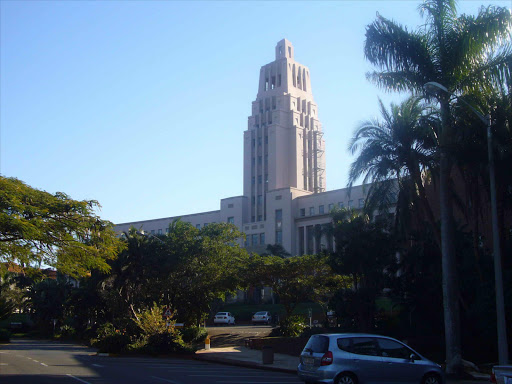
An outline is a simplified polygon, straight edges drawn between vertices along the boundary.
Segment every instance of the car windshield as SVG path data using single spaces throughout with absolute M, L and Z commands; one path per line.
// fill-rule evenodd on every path
M 228 314 L 224 312 L 220 312 L 215 315 L 217 316 L 225 316 Z
M 313 335 L 309 340 L 304 349 L 304 351 L 316 353 L 324 353 L 328 351 L 329 339 L 328 337 L 319 335 Z
M 260 316 L 265 315 L 268 313 L 266 312 L 258 312 L 254 315 L 259 315 Z

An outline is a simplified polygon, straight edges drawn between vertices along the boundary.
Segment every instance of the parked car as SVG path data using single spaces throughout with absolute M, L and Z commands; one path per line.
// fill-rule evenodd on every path
M 215 325 L 219 324 L 234 325 L 235 323 L 235 318 L 231 313 L 227 312 L 219 312 L 215 315 L 214 319 L 214 323 Z
M 307 383 L 361 384 L 378 383 L 388 383 L 441 384 L 445 382 L 444 373 L 439 365 L 427 359 L 403 343 L 390 337 L 367 334 L 321 334 L 311 336 L 300 357 L 300 363 L 298 367 L 298 376 Z
M 512 365 L 504 365 L 500 366 L 494 366 L 492 370 L 491 377 L 491 383 L 502 384 L 512 384 Z
M 271 312 L 263 311 L 259 311 L 261 312 L 256 312 L 252 317 L 252 323 L 254 324 L 263 323 L 268 325 L 272 321 L 272 317 L 270 313 Z

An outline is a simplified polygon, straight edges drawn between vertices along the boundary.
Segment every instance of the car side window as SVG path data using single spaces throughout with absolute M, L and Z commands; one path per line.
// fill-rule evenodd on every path
M 373 356 L 377 356 L 379 355 L 375 339 L 367 337 L 361 337 L 357 338 L 352 338 L 352 353 L 363 355 Z
M 387 339 L 383 339 L 377 338 L 382 357 L 388 357 L 395 358 L 408 359 L 413 352 L 405 346 L 399 343 L 392 340 Z
M 339 349 L 343 351 L 350 352 L 352 352 L 351 344 L 350 342 L 350 338 L 339 338 L 341 339 L 337 339 L 337 344 Z

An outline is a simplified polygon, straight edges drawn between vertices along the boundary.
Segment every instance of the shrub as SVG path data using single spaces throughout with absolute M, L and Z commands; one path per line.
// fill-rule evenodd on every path
M 99 340 L 96 344 L 96 346 L 99 350 L 99 352 L 104 353 L 120 353 L 126 350 L 130 342 L 130 338 L 126 335 L 119 333 L 119 334 L 108 336 L 104 338 Z
M 8 343 L 10 342 L 10 338 L 11 334 L 7 329 L 0 329 L 0 343 Z
M 72 326 L 68 325 L 63 325 L 65 326 L 61 326 L 59 331 L 60 335 L 61 338 L 66 339 L 72 338 L 75 337 L 76 333 L 75 329 Z
M 162 314 L 165 307 L 158 306 L 155 302 L 152 308 L 143 312 L 138 317 L 135 321 L 144 336 L 149 336 L 166 333 L 170 328 L 174 329 L 174 321 L 170 322 L 170 326 L 167 325 L 168 321 L 162 318 Z
M 177 332 L 165 332 L 152 335 L 148 337 L 147 348 L 148 352 L 154 354 L 180 353 L 185 352 L 191 352 L 192 350 L 186 345 L 181 337 L 181 334 Z
M 280 322 L 277 331 L 281 336 L 290 337 L 299 337 L 306 328 L 306 324 L 305 320 L 302 316 L 298 315 L 289 316 Z
M 110 323 L 105 323 L 98 328 L 97 340 L 93 345 L 98 348 L 100 353 L 119 353 L 125 351 L 130 342 L 130 337 L 117 329 Z
M 191 327 L 190 327 L 179 329 L 179 331 L 181 335 L 184 342 L 186 343 L 203 342 L 206 338 L 208 334 L 207 330 L 206 329 L 202 327 L 193 326 Z

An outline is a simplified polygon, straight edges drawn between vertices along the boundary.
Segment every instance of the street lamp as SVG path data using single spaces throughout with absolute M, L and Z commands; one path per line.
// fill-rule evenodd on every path
M 491 201 L 492 228 L 493 236 L 494 264 L 496 299 L 497 321 L 499 363 L 502 365 L 508 363 L 508 350 L 506 326 L 504 302 L 501 256 L 498 222 L 497 207 L 496 188 L 494 162 L 494 156 L 492 148 L 491 114 L 484 116 L 471 105 L 462 98 L 449 91 L 446 87 L 439 83 L 435 82 L 429 82 L 424 85 L 425 92 L 430 93 L 440 90 L 456 98 L 470 109 L 487 127 L 487 137 Z

